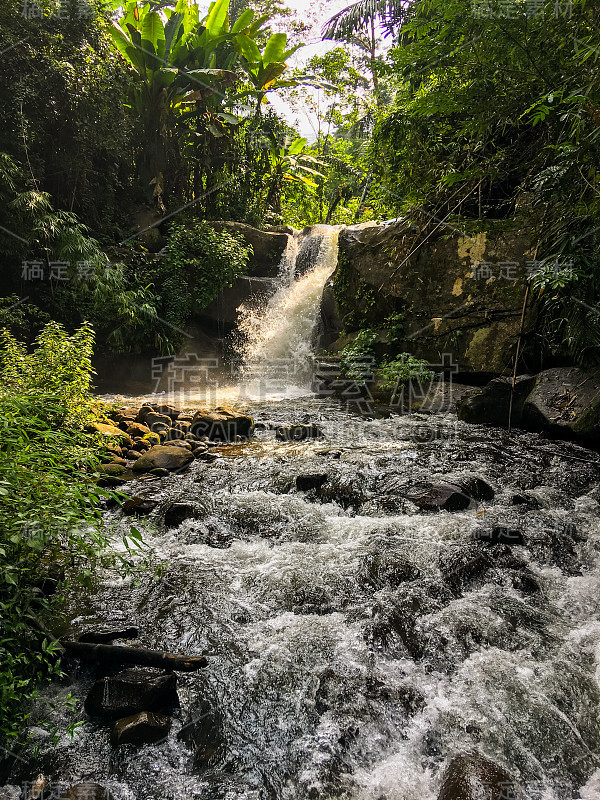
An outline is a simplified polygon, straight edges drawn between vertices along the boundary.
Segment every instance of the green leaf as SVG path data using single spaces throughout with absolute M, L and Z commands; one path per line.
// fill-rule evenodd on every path
M 266 45 L 262 58 L 263 63 L 266 65 L 276 62 L 283 62 L 283 55 L 287 42 L 287 34 L 283 33 L 276 33 L 270 37 Z
M 211 7 L 205 22 L 206 28 L 211 37 L 217 37 L 226 27 L 226 22 L 228 14 L 229 0 L 215 0 Z
M 235 39 L 238 49 L 246 60 L 251 63 L 261 63 L 261 55 L 257 45 L 250 37 L 244 34 L 237 34 Z
M 303 150 L 307 143 L 307 138 L 297 138 L 289 145 L 288 150 L 289 155 L 296 155 Z
M 249 26 L 253 19 L 255 13 L 253 9 L 246 9 L 235 22 L 231 29 L 231 33 L 235 34 L 245 29 Z

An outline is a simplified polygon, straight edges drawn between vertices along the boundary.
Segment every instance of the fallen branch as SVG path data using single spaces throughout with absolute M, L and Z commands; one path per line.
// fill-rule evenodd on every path
M 188 672 L 197 670 L 207 665 L 209 660 L 204 656 L 188 656 L 175 654 L 135 647 L 79 642 L 60 640 L 60 644 L 64 648 L 66 655 L 106 663 L 119 664 L 128 663 L 151 667 Z

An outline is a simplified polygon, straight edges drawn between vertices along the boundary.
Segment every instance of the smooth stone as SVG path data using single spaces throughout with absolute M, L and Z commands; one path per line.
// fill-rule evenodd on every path
M 174 502 L 166 509 L 164 518 L 165 526 L 169 528 L 178 527 L 185 519 L 199 519 L 203 514 L 202 509 L 192 503 L 184 502 Z
M 123 503 L 121 507 L 124 514 L 129 515 L 146 515 L 152 512 L 158 505 L 158 501 L 153 499 L 137 497 L 133 497 Z
M 219 407 L 215 411 L 199 410 L 194 414 L 190 431 L 198 438 L 205 436 L 212 440 L 231 442 L 236 440 L 236 436 L 240 436 L 244 440 L 250 438 L 254 429 L 254 422 L 252 417 L 229 408 Z
M 64 794 L 60 796 L 59 800 L 114 800 L 112 793 L 105 787 L 96 783 L 81 783 L 73 786 Z
M 151 448 L 138 459 L 135 462 L 132 467 L 134 472 L 150 471 L 159 468 L 170 470 L 179 470 L 187 466 L 193 459 L 193 455 L 187 448 L 172 444 L 168 445 L 156 445 Z
M 165 715 L 153 712 L 143 711 L 119 720 L 114 724 L 111 734 L 111 744 L 116 747 L 125 744 L 132 744 L 138 746 L 153 744 L 165 739 L 171 729 L 171 719 Z
M 470 753 L 457 756 L 452 759 L 445 772 L 438 800 L 481 800 L 486 797 L 492 800 L 498 800 L 511 797 L 517 800 L 518 794 L 518 787 L 514 782 L 508 772 L 498 765 L 477 753 Z
M 276 432 L 276 439 L 280 441 L 302 441 L 314 438 L 321 438 L 324 434 L 315 424 L 301 424 L 297 425 L 279 426 Z
M 416 498 L 410 498 L 420 509 L 428 511 L 443 510 L 452 512 L 466 509 L 470 505 L 471 499 L 459 486 L 452 484 L 437 484 Z

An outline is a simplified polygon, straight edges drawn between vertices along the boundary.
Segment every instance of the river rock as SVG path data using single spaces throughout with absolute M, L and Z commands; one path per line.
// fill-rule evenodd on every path
M 116 747 L 125 744 L 131 744 L 139 746 L 156 743 L 165 739 L 171 729 L 171 719 L 165 715 L 153 712 L 143 711 L 119 720 L 115 723 L 111 732 L 111 744 Z
M 59 800 L 114 800 L 112 793 L 105 787 L 96 783 L 81 783 L 73 786 L 64 794 L 60 796 Z
M 125 515 L 136 515 L 140 516 L 149 514 L 158 506 L 158 501 L 156 500 L 136 496 L 124 502 L 121 507 L 122 510 Z
M 136 422 L 146 425 L 146 419 L 148 414 L 154 412 L 154 408 L 149 405 L 143 405 L 139 410 L 136 416 Z
M 316 425 L 312 424 L 303 424 L 283 426 L 278 427 L 276 433 L 276 439 L 280 441 L 302 441 L 314 438 L 321 438 L 324 434 Z
M 84 708 L 89 715 L 112 719 L 124 717 L 146 710 L 157 710 L 179 704 L 176 688 L 177 682 L 176 674 L 169 672 L 161 672 L 139 669 L 130 669 L 96 680 L 85 701 Z
M 111 462 L 107 464 L 101 465 L 100 469 L 105 475 L 114 476 L 118 476 L 126 472 L 126 466 L 115 462 Z
M 223 744 L 222 724 L 216 708 L 207 700 L 202 700 L 199 708 L 185 724 L 179 732 L 177 738 L 195 752 L 194 763 L 195 768 L 205 767 L 215 760 Z
M 90 432 L 95 432 L 100 434 L 101 436 L 109 438 L 113 437 L 118 438 L 120 442 L 124 443 L 130 447 L 132 443 L 131 438 L 123 431 L 116 426 L 104 423 L 92 423 L 85 428 Z
M 153 432 L 158 432 L 161 430 L 169 429 L 171 427 L 172 421 L 169 416 L 152 411 L 146 415 L 145 422 L 146 426 Z
M 78 641 L 86 643 L 104 644 L 109 643 L 117 639 L 122 639 L 129 640 L 138 638 L 139 631 L 137 627 L 133 626 L 128 627 L 110 628 L 108 627 L 98 628 L 86 631 L 78 637 Z
M 155 476 L 158 477 L 166 477 L 170 475 L 170 470 L 165 468 L 158 467 L 151 470 L 150 469 L 150 474 Z
M 165 526 L 168 528 L 178 527 L 185 519 L 199 519 L 202 515 L 202 509 L 192 503 L 186 502 L 173 502 L 166 509 L 164 518 Z
M 547 430 L 558 435 L 576 436 L 591 444 L 600 443 L 600 368 L 588 369 L 570 367 L 545 370 L 537 375 L 534 387 L 526 399 L 523 409 L 523 420 L 527 427 L 533 430 Z
M 490 760 L 477 753 L 461 754 L 453 758 L 445 771 L 441 788 L 437 800 L 481 800 L 485 798 L 492 800 L 501 800 L 505 798 L 518 799 L 518 788 L 507 771 Z
M 420 508 L 427 511 L 444 510 L 453 512 L 463 510 L 470 505 L 471 499 L 459 486 L 447 483 L 434 485 L 424 493 L 410 499 Z
M 137 437 L 143 437 L 145 434 L 150 433 L 150 428 L 146 425 L 141 423 L 133 422 L 126 429 L 127 434 L 133 439 Z
M 507 428 L 509 412 L 512 379 L 500 377 L 492 380 L 483 388 L 464 395 L 457 403 L 457 410 L 458 418 L 465 422 L 475 424 L 488 424 Z M 527 375 L 517 376 L 515 384 L 511 421 L 514 426 L 522 425 L 524 404 L 535 384 L 536 380 L 535 376 Z
M 306 492 L 312 489 L 319 489 L 326 481 L 329 476 L 325 473 L 310 473 L 312 474 L 298 475 L 296 478 L 296 488 L 300 491 Z
M 138 459 L 134 463 L 132 467 L 134 472 L 152 471 L 157 468 L 173 471 L 182 469 L 188 465 L 193 459 L 193 454 L 185 448 L 170 444 L 171 445 L 156 445 L 152 447 Z
M 169 416 L 172 421 L 178 419 L 181 412 L 177 409 L 169 405 L 161 404 L 163 405 L 157 405 L 155 409 L 157 413 L 164 415 Z
M 485 545 L 473 544 L 472 545 L 451 547 L 449 552 L 441 554 L 438 560 L 438 565 L 441 574 L 456 596 L 484 576 L 493 563 L 491 555 Z
M 493 501 L 495 494 L 494 489 L 485 480 L 478 476 L 474 475 L 468 475 L 451 481 L 459 486 L 463 491 L 476 501 Z
M 247 440 L 252 435 L 254 428 L 254 422 L 252 417 L 228 408 L 221 407 L 213 411 L 198 410 L 193 417 L 190 431 L 198 438 L 206 436 L 211 440 L 231 442 L 235 440 L 237 435 Z
M 176 427 L 172 427 L 167 431 L 166 440 L 171 441 L 183 440 L 185 435 L 183 431 Z

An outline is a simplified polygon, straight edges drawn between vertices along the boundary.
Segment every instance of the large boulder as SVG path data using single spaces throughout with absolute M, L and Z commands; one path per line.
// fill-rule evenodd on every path
M 139 472 L 150 471 L 154 469 L 165 469 L 171 471 L 175 471 L 183 469 L 194 459 L 193 455 L 188 449 L 174 445 L 169 444 L 167 445 L 156 445 L 152 447 L 133 463 L 132 468 L 133 472 Z
M 502 373 L 511 362 L 519 332 L 528 261 L 534 258 L 531 243 L 525 234 L 510 230 L 483 232 L 469 236 L 442 228 L 425 239 L 415 228 L 402 220 L 380 224 L 349 226 L 340 233 L 338 265 L 331 289 L 325 292 L 319 346 L 335 349 L 342 330 L 353 331 L 362 327 L 381 328 L 383 320 L 389 315 L 403 313 L 404 336 L 394 346 L 438 366 L 450 357 L 462 372 Z M 532 312 L 526 316 L 525 332 L 532 330 L 534 323 Z
M 534 387 L 524 402 L 523 411 L 523 420 L 526 426 L 534 430 L 547 430 L 558 435 L 575 436 L 594 444 L 600 442 L 600 368 L 586 369 L 570 367 L 548 369 L 537 375 Z
M 167 715 L 144 711 L 118 720 L 111 731 L 111 743 L 114 747 L 124 744 L 132 744 L 138 746 L 155 743 L 165 739 L 171 729 L 171 720 Z
M 421 509 L 427 511 L 437 511 L 444 510 L 453 512 L 466 509 L 471 504 L 471 497 L 459 486 L 447 483 L 433 485 L 424 492 L 413 496 L 410 499 Z
M 512 383 L 512 379 L 507 377 L 500 377 L 492 380 L 481 389 L 466 394 L 457 403 L 458 418 L 465 422 L 476 424 L 488 424 L 507 428 L 508 423 Z M 523 408 L 526 400 L 536 382 L 535 376 L 527 375 L 517 376 L 513 395 L 511 419 L 513 425 L 519 426 L 523 420 Z
M 171 672 L 160 672 L 142 669 L 130 669 L 96 680 L 85 701 L 84 708 L 89 715 L 112 719 L 122 718 L 146 710 L 157 710 L 178 704 L 178 698 L 176 689 L 177 681 L 176 675 Z
M 517 800 L 520 796 L 517 786 L 507 771 L 490 760 L 477 753 L 461 754 L 452 759 L 445 772 L 438 800 L 481 800 L 485 798 L 492 800 L 502 800 L 502 798 L 513 798 Z
M 254 422 L 252 417 L 237 411 L 222 406 L 213 411 L 199 410 L 193 416 L 190 431 L 198 438 L 206 437 L 210 440 L 228 442 L 235 441 L 238 436 L 244 439 L 249 439 L 254 431 Z

